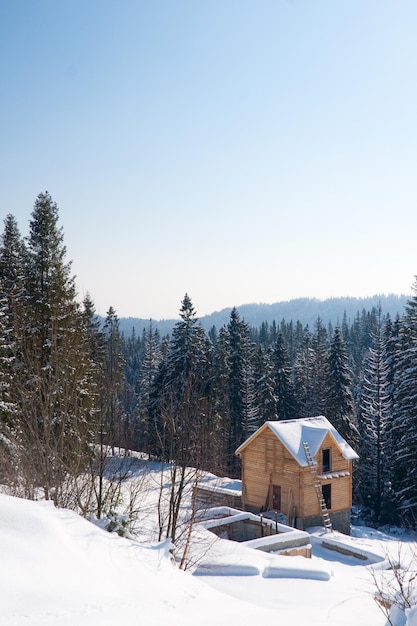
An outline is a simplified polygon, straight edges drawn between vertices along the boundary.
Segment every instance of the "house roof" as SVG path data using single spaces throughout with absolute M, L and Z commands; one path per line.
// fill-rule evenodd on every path
M 358 455 L 332 425 L 326 417 L 322 416 L 303 418 L 279 421 L 268 421 L 250 437 L 236 450 L 236 454 L 240 454 L 250 441 L 257 437 L 259 433 L 267 428 L 269 428 L 288 450 L 298 462 L 302 466 L 307 466 L 308 464 L 303 446 L 303 442 L 307 442 L 309 446 L 312 458 L 316 455 L 326 435 L 330 433 L 344 458 L 348 460 L 359 459 Z

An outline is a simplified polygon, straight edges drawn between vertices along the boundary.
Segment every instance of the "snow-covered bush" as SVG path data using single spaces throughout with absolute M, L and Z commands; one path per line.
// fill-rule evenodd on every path
M 133 540 L 133 538 L 129 531 L 128 527 L 129 523 L 129 519 L 127 515 L 119 513 L 113 510 L 111 510 L 99 519 L 98 519 L 93 516 L 89 516 L 89 521 L 90 521 L 104 530 L 111 533 L 117 533 L 119 536 L 128 538 Z
M 390 626 L 417 626 L 417 616 L 415 612 L 417 605 L 417 563 L 416 559 L 417 555 L 414 553 L 406 558 L 401 552 L 401 546 L 396 557 L 391 554 L 387 553 L 385 558 L 390 568 L 384 571 L 372 571 L 374 581 L 376 589 L 374 597 L 384 613 Z

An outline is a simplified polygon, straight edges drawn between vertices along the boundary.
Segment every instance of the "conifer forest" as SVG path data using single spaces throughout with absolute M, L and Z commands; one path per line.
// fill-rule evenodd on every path
M 88 471 L 99 477 L 91 489 L 100 489 L 105 450 L 118 448 L 140 451 L 158 460 L 176 460 L 180 467 L 195 467 L 225 476 L 240 477 L 239 459 L 234 454 L 237 447 L 266 421 L 325 415 L 360 455 L 354 471 L 354 501 L 370 524 L 394 523 L 416 528 L 417 524 L 417 282 L 403 313 L 392 319 L 377 307 L 358 313 L 353 322 L 343 319 L 340 325 L 324 324 L 319 318 L 311 328 L 289 318 L 251 328 L 234 308 L 226 325 L 206 332 L 199 323 L 191 297 L 186 293 L 179 305 L 179 319 L 169 336 L 161 336 L 151 321 L 141 336 L 121 333 L 116 310 L 110 305 L 105 320 L 99 318 L 89 295 L 79 304 L 59 220 L 58 207 L 47 191 L 37 196 L 30 219 L 28 236 L 24 239 L 12 214 L 6 216 L 0 246 L 0 477 L 10 492 L 34 499 L 40 493 L 60 506 L 83 510 L 85 483 L 78 479 Z

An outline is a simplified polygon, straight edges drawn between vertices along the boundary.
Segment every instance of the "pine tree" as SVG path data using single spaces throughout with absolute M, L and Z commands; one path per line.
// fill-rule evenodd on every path
M 7 476 L 11 474 L 9 468 L 14 464 L 13 453 L 13 449 L 15 422 L 16 406 L 13 400 L 11 383 L 13 378 L 14 354 L 14 347 L 11 339 L 10 326 L 8 316 L 7 298 L 1 296 L 0 301 L 0 479 L 3 483 L 7 482 Z
M 154 379 L 153 391 L 151 395 L 151 416 L 163 457 L 169 459 L 175 458 L 176 462 L 182 466 L 188 464 L 199 468 L 205 455 L 204 446 L 207 410 L 208 361 L 206 357 L 205 333 L 198 320 L 190 297 L 186 293 L 180 308 L 180 321 L 175 324 L 166 359 L 159 366 L 158 373 Z
M 405 314 L 401 322 L 397 350 L 394 385 L 394 403 L 393 420 L 390 431 L 391 441 L 393 448 L 393 456 L 395 461 L 393 483 L 398 502 L 400 514 L 405 522 L 414 526 L 417 522 L 417 391 L 416 387 L 417 371 L 417 278 L 413 288 L 414 295 L 408 302 Z
M 312 414 L 321 415 L 325 413 L 326 401 L 325 392 L 328 373 L 328 366 L 327 353 L 328 349 L 327 334 L 326 328 L 324 327 L 320 318 L 318 318 L 315 325 L 315 332 L 312 339 L 313 357 L 313 365 L 310 376 L 312 393 L 312 400 L 314 397 L 314 406 Z
M 396 414 L 395 406 L 396 386 L 399 374 L 399 368 L 398 364 L 401 356 L 401 323 L 400 318 L 398 315 L 393 323 L 388 315 L 384 327 L 384 339 L 386 366 L 386 389 L 387 399 L 390 409 L 386 423 L 385 436 L 385 443 L 387 452 L 384 458 L 384 462 L 386 478 L 386 488 L 384 492 L 384 519 L 392 523 L 401 523 L 400 514 L 399 499 L 395 492 L 395 486 L 397 483 L 398 469 L 396 449 L 400 449 L 400 443 L 398 439 L 399 432 L 396 427 L 396 422 L 395 418 Z
M 26 331 L 21 344 L 22 362 L 18 407 L 19 411 L 22 460 L 27 481 L 41 486 L 47 499 L 53 498 L 56 503 L 64 504 L 71 495 L 66 489 L 69 476 L 74 476 L 85 467 L 86 459 L 89 453 L 91 410 L 89 379 L 90 362 L 84 351 L 84 332 L 81 315 L 75 299 L 74 279 L 70 273 L 71 264 L 65 262 L 66 249 L 63 243 L 63 231 L 58 226 L 58 208 L 47 192 L 39 195 L 35 202 L 30 223 L 30 232 L 27 245 L 24 318 Z
M 254 346 L 250 340 L 249 336 L 246 336 L 244 346 L 244 359 L 242 364 L 243 384 L 242 394 L 243 402 L 242 425 L 242 434 L 244 441 L 257 430 L 260 418 L 259 415 L 259 408 L 257 405 L 257 400 L 255 380 L 255 371 L 253 366 L 255 358 L 255 353 Z
M 27 262 L 27 254 L 25 245 L 20 233 L 16 219 L 9 213 L 4 221 L 4 231 L 1 239 L 0 252 L 0 288 L 1 292 L 8 302 L 5 311 L 13 338 L 16 340 L 21 339 L 24 328 L 23 315 L 23 308 L 25 304 L 25 269 Z
M 153 385 L 158 372 L 158 368 L 162 358 L 160 335 L 158 330 L 153 327 L 152 320 L 150 320 L 148 328 L 144 331 L 142 340 L 143 348 L 143 358 L 140 377 L 140 388 L 138 414 L 138 438 L 137 445 L 140 450 L 150 453 L 152 449 L 151 439 L 153 430 L 150 419 L 149 410 Z
M 180 315 L 181 321 L 176 323 L 173 328 L 168 357 L 168 367 L 172 381 L 188 380 L 190 374 L 196 376 L 203 365 L 205 361 L 205 333 L 198 321 L 195 310 L 190 297 L 186 293 L 181 304 Z
M 255 351 L 253 362 L 254 383 L 255 395 L 255 402 L 258 416 L 257 427 L 261 426 L 266 421 L 276 420 L 276 402 L 277 400 L 274 389 L 274 382 L 273 367 L 270 356 L 270 351 L 265 350 L 260 344 Z
M 82 319 L 84 342 L 84 349 L 89 367 L 90 387 L 91 413 L 92 419 L 91 426 L 93 434 L 91 440 L 98 441 L 98 433 L 100 429 L 102 404 L 101 397 L 103 384 L 103 376 L 105 357 L 105 340 L 100 319 L 96 312 L 94 302 L 88 293 L 83 300 Z
M 381 520 L 384 505 L 387 499 L 387 486 L 388 480 L 386 463 L 389 453 L 387 446 L 386 430 L 391 408 L 387 378 L 388 372 L 381 310 L 379 308 L 378 326 L 372 335 L 373 343 L 369 350 L 364 369 L 364 378 L 358 418 L 358 425 L 360 436 L 360 446 L 359 450 L 360 464 L 360 487 L 361 499 L 370 512 L 374 523 L 378 524 Z M 385 513 L 385 521 L 389 521 L 387 516 Z
M 326 388 L 326 413 L 329 420 L 342 436 L 352 445 L 356 447 L 358 433 L 357 433 L 354 403 L 352 392 L 352 379 L 348 362 L 348 356 L 342 336 L 340 328 L 336 326 L 330 346 L 328 354 L 328 376 Z
M 248 434 L 247 426 L 245 422 L 245 417 L 247 414 L 247 408 L 246 395 L 247 391 L 246 380 L 246 371 L 248 359 L 248 347 L 249 327 L 240 317 L 236 308 L 232 308 L 229 323 L 227 327 L 228 335 L 229 361 L 229 375 L 228 384 L 229 406 L 228 447 L 229 473 L 232 475 L 239 475 L 239 463 L 234 453 L 237 448 L 245 439 Z
M 4 231 L 1 238 L 0 251 L 0 330 L 1 371 L 4 379 L 1 385 L 4 418 L 8 414 L 8 423 L 12 412 L 16 413 L 16 394 L 14 386 L 14 373 L 17 378 L 21 365 L 21 342 L 23 330 L 23 313 L 25 301 L 24 281 L 25 275 L 26 249 L 15 219 L 10 213 L 4 221 Z
M 270 342 L 270 335 L 269 326 L 268 322 L 262 322 L 262 323 L 259 330 L 259 335 L 257 343 L 259 343 L 265 348 L 269 346 Z
M 88 346 L 88 354 L 98 370 L 102 369 L 104 354 L 104 335 L 102 331 L 100 319 L 96 312 L 94 303 L 88 292 L 83 301 L 82 320 L 85 333 L 85 340 Z
M 30 224 L 30 234 L 28 240 L 28 259 L 26 275 L 27 312 L 26 323 L 28 334 L 32 337 L 31 348 L 37 355 L 43 367 L 51 367 L 50 358 L 53 342 L 60 340 L 60 332 L 66 331 L 66 325 L 72 326 L 77 312 L 77 307 L 75 301 L 75 283 L 74 278 L 71 274 L 71 263 L 65 263 L 66 249 L 63 243 L 63 228 L 58 226 L 58 208 L 47 191 L 38 196 L 35 203 Z
M 273 361 L 274 387 L 274 391 L 276 399 L 276 418 L 282 420 L 293 419 L 297 417 L 298 411 L 295 389 L 292 379 L 292 375 L 290 367 L 288 353 L 283 334 L 280 331 L 273 349 Z
M 227 474 L 230 462 L 229 443 L 230 421 L 229 387 L 230 365 L 229 338 L 227 329 L 224 325 L 220 330 L 213 351 L 213 358 L 212 363 L 213 375 L 211 393 L 213 411 L 214 419 L 216 423 L 213 434 L 215 434 L 214 443 L 217 450 L 213 456 L 217 466 L 216 472 L 222 474 Z
M 126 338 L 122 336 L 122 348 L 125 365 L 124 372 L 124 382 L 122 398 L 123 409 L 128 427 L 128 442 L 131 447 L 135 447 L 137 443 L 139 428 L 138 418 L 140 397 L 140 384 L 142 376 L 142 362 L 143 358 L 141 338 L 136 336 L 135 328 L 133 328 L 130 336 Z
M 126 447 L 128 442 L 126 417 L 124 412 L 122 400 L 125 381 L 124 371 L 125 363 L 123 352 L 123 345 L 119 327 L 119 321 L 115 309 L 110 306 L 107 312 L 103 327 L 104 343 L 104 358 L 101 389 L 101 409 L 103 425 L 106 433 L 105 439 L 114 451 L 115 446 Z
M 294 366 L 294 372 L 295 386 L 297 390 L 297 401 L 300 416 L 305 417 L 310 417 L 318 414 L 317 400 L 315 396 L 314 379 L 314 365 L 315 355 L 310 331 L 307 328 L 304 333 L 303 343 L 297 353 Z
M 7 299 L 3 297 L 0 300 L 0 436 L 2 431 L 2 426 L 8 425 L 10 428 L 13 424 L 13 417 L 16 411 L 16 406 L 13 400 L 11 392 L 11 383 L 13 376 L 14 354 L 14 346 L 10 339 L 10 326 L 7 311 Z
M 207 461 L 207 443 L 209 439 L 210 411 L 209 388 L 211 375 L 204 331 L 199 323 L 190 297 L 186 294 L 181 304 L 180 319 L 174 327 L 166 359 L 160 363 L 157 375 L 154 380 L 154 391 L 151 395 L 151 413 L 153 417 L 157 439 L 161 452 L 161 458 L 167 462 L 170 485 L 167 511 L 165 511 L 160 497 L 158 509 L 160 539 L 163 533 L 175 542 L 179 533 L 179 514 L 183 497 L 187 489 L 197 484 L 200 471 Z

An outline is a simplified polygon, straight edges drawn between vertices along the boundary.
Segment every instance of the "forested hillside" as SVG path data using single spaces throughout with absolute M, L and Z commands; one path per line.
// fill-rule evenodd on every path
M 313 327 L 319 317 L 324 324 L 340 325 L 343 320 L 351 324 L 363 310 L 369 311 L 374 307 L 380 307 L 383 314 L 394 318 L 403 312 L 409 296 L 403 295 L 391 294 L 387 295 L 376 295 L 364 298 L 345 297 L 331 298 L 324 300 L 309 298 L 299 298 L 288 301 L 282 301 L 271 304 L 246 304 L 235 307 L 243 319 L 252 326 L 259 327 L 265 322 L 269 324 L 278 323 L 283 320 L 290 321 L 299 321 L 305 326 Z M 208 333 L 214 325 L 217 329 L 227 324 L 233 307 L 229 307 L 205 316 L 199 316 L 199 323 Z M 150 320 L 141 318 L 127 317 L 120 317 L 120 331 L 129 336 L 134 329 L 137 334 L 142 334 L 143 330 L 147 328 Z M 162 336 L 170 334 L 178 319 L 164 319 L 151 321 Z
M 103 325 L 89 296 L 78 305 L 70 265 L 66 260 L 62 229 L 58 224 L 58 208 L 47 192 L 37 197 L 31 217 L 29 238 L 23 240 L 14 216 L 6 216 L 0 248 L 0 463 L 1 483 L 28 497 L 42 496 L 87 513 L 93 508 L 99 517 L 105 504 L 102 488 L 106 450 L 118 446 L 136 449 L 159 459 L 176 460 L 180 469 L 190 466 L 238 477 L 240 463 L 233 451 L 266 420 L 287 419 L 324 414 L 361 455 L 354 478 L 354 497 L 375 524 L 391 521 L 414 525 L 417 513 L 417 404 L 416 400 L 417 360 L 417 285 L 403 313 L 393 318 L 376 304 L 351 318 L 345 315 L 339 321 L 326 324 L 318 317 L 311 326 L 292 318 L 252 325 L 233 307 L 225 324 L 201 327 L 190 296 L 186 293 L 180 305 L 179 318 L 167 338 L 150 321 L 142 333 L 122 333 L 116 310 L 110 306 Z M 85 483 L 86 471 L 93 478 L 89 486 Z

